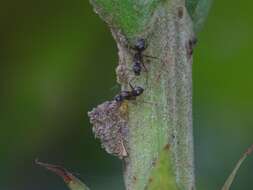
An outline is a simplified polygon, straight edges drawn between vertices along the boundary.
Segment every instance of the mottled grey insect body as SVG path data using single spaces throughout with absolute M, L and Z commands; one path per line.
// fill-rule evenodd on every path
M 106 151 L 108 153 L 116 156 L 122 159 L 122 158 L 127 156 L 127 151 L 125 146 L 126 142 L 126 138 L 128 134 L 128 128 L 127 124 L 126 119 L 120 110 L 120 106 L 122 105 L 115 101 L 107 101 L 95 108 L 90 112 L 88 112 L 88 116 L 90 117 L 90 121 L 93 126 L 92 130 L 96 138 L 100 139 L 102 146 Z

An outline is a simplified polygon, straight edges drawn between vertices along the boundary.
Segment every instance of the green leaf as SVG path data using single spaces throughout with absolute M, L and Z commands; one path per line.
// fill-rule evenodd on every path
M 70 190 L 89 190 L 89 188 L 82 182 L 71 173 L 61 166 L 55 165 L 50 164 L 41 162 L 37 160 L 35 160 L 35 163 L 39 165 L 56 174 L 61 177 L 68 186 Z
M 186 0 L 186 6 L 189 13 L 193 21 L 194 26 L 194 30 L 195 32 L 199 32 L 202 28 L 207 17 L 212 3 L 212 0 Z
M 249 155 L 252 153 L 253 149 L 253 144 L 243 155 L 237 163 L 235 167 L 226 181 L 222 188 L 222 190 L 229 190 L 231 186 L 233 181 L 234 181 L 236 175 L 241 165 L 248 156 Z

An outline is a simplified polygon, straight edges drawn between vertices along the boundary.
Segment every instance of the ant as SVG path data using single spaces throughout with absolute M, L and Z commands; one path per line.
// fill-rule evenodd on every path
M 129 84 L 131 88 L 131 91 L 122 91 L 117 95 L 115 96 L 114 100 L 117 102 L 123 102 L 125 100 L 135 100 L 137 96 L 139 96 L 143 93 L 144 89 L 143 88 L 139 86 L 133 87 L 130 82 Z
M 147 47 L 145 40 L 143 38 L 139 38 L 141 39 L 138 39 L 136 44 L 135 45 L 132 49 L 133 49 L 137 52 L 134 55 L 133 64 L 133 68 L 132 66 L 133 71 L 137 77 L 138 76 L 139 76 L 141 72 L 142 68 L 142 67 L 146 70 L 147 70 L 145 66 L 143 61 L 143 57 L 156 58 L 156 57 L 149 56 L 145 55 L 143 55 L 143 52 Z

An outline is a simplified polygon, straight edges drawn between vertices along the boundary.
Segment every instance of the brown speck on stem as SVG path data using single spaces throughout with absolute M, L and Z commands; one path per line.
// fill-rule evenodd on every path
M 154 159 L 152 162 L 152 166 L 154 167 L 156 165 L 157 161 L 157 159 Z
M 165 145 L 164 150 L 168 151 L 170 148 L 170 144 L 166 144 L 166 147 Z
M 153 178 L 150 177 L 148 181 L 149 183 L 149 184 L 153 182 Z
M 177 12 L 178 10 L 178 16 L 181 20 L 182 17 L 183 19 L 184 11 L 183 7 L 178 7 Z

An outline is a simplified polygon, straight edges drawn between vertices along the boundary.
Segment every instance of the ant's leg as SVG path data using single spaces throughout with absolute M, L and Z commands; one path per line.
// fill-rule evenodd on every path
M 153 106 L 154 104 L 154 106 L 158 106 L 158 104 L 153 102 L 148 101 L 144 101 L 142 102 Z
M 140 100 L 136 102 L 135 101 L 133 102 L 130 103 L 141 103 L 146 104 L 150 106 L 158 106 L 159 104 L 149 101 Z
M 129 85 L 131 88 L 131 90 L 134 90 L 134 88 L 131 83 L 132 80 L 134 80 L 133 78 L 130 82 L 129 80 Z
M 159 58 L 152 56 L 143 54 L 143 57 L 151 58 L 155 59 L 159 59 Z
M 135 51 L 137 50 L 133 47 L 129 45 L 128 44 L 128 49 Z
M 155 59 L 160 60 L 159 58 L 147 55 L 142 55 L 142 56 L 147 58 L 151 58 Z M 141 63 L 146 72 L 148 71 L 148 70 L 145 65 L 143 59 Z M 146 59 L 146 62 L 150 62 L 150 59 Z
M 148 70 L 145 65 L 143 61 L 141 62 L 143 69 L 144 67 L 145 72 L 148 72 Z
M 162 73 L 166 63 L 163 61 L 162 62 L 161 67 L 158 71 L 158 73 L 156 79 L 158 82 L 160 80 Z

